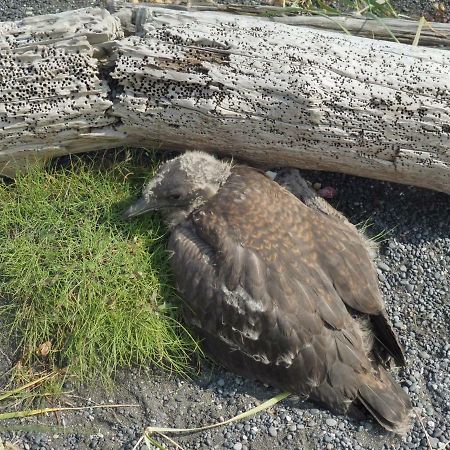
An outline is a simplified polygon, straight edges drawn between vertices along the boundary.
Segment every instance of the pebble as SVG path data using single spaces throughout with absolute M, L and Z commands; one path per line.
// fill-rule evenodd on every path
M 377 263 L 378 268 L 379 268 L 383 271 L 387 272 L 390 271 L 390 267 L 385 263 L 380 261 L 380 262 Z
M 438 448 L 439 440 L 436 438 L 430 436 L 429 439 L 428 437 L 430 443 L 433 449 L 434 448 Z
M 380 273 L 379 271 L 378 276 L 379 281 L 384 282 L 386 281 L 386 279 L 385 275 L 381 272 Z
M 233 450 L 242 450 L 242 444 L 240 443 L 235 443 L 233 447 Z
M 327 421 L 325 421 L 327 425 L 331 427 L 335 427 L 337 425 L 337 421 L 335 419 L 329 418 L 327 419 L 325 420 Z
M 270 436 L 275 437 L 277 436 L 277 429 L 275 427 L 271 426 L 272 427 L 269 427 L 268 431 Z

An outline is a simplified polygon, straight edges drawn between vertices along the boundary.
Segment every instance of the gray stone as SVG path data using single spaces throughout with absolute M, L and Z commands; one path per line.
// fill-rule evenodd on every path
M 337 421 L 335 419 L 329 418 L 327 419 L 326 420 L 326 424 L 331 427 L 335 427 L 337 425 Z
M 378 268 L 379 268 L 384 271 L 390 271 L 390 267 L 385 263 L 380 261 L 380 262 L 377 263 Z

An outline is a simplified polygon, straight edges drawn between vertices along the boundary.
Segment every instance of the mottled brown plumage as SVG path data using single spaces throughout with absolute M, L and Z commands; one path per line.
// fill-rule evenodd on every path
M 194 208 L 187 207 L 183 218 L 174 223 L 169 242 L 172 263 L 179 289 L 185 301 L 184 315 L 186 320 L 201 335 L 206 350 L 229 369 L 244 376 L 255 378 L 285 390 L 306 395 L 340 412 L 347 412 L 353 407 L 363 406 L 387 429 L 402 433 L 408 426 L 411 406 L 408 397 L 383 367 L 390 354 L 400 365 L 404 363 L 403 353 L 389 323 L 379 289 L 375 270 L 366 245 L 354 227 L 340 217 L 328 214 L 319 208 L 308 206 L 257 170 L 243 166 L 236 166 L 228 170 L 210 191 L 210 195 Z M 178 176 L 166 168 L 166 174 L 157 183 L 146 188 L 147 204 L 156 209 L 161 200 L 167 209 L 168 202 L 157 198 L 171 182 L 169 175 Z M 202 158 L 202 164 L 214 164 L 210 157 Z M 129 216 L 142 212 L 142 208 L 130 211 Z M 168 207 L 169 216 L 174 218 L 174 210 Z

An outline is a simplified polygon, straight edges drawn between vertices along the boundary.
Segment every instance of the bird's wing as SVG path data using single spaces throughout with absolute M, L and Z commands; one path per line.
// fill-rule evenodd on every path
M 225 240 L 225 236 L 216 240 L 221 250 L 206 243 L 196 227 L 189 224 L 175 229 L 171 235 L 169 246 L 173 253 L 171 259 L 179 289 L 184 299 L 184 315 L 188 323 L 196 328 L 210 354 L 230 369 L 245 376 L 254 377 L 274 385 L 307 393 L 314 387 L 323 383 L 327 372 L 327 358 L 333 360 L 337 357 L 327 349 L 332 344 L 329 335 L 323 333 L 323 323 L 309 300 L 313 294 L 307 293 L 302 297 L 294 294 L 294 284 L 289 282 L 289 276 L 271 270 L 253 250 L 246 249 L 239 243 Z M 294 379 L 289 379 L 289 374 L 283 373 L 283 369 L 294 368 Z
M 391 355 L 398 365 L 406 365 L 403 350 L 388 318 L 384 305 L 371 255 L 372 249 L 368 247 L 366 239 L 362 237 L 355 227 L 334 212 L 330 214 L 331 206 L 323 209 L 306 207 L 303 203 L 294 198 L 292 194 L 285 192 L 284 196 L 275 191 L 279 191 L 279 187 L 270 182 L 273 194 L 271 196 L 277 198 L 280 194 L 284 199 L 275 205 L 264 204 L 263 207 L 274 212 L 275 217 L 281 217 L 284 224 L 289 228 L 296 229 L 296 237 L 291 244 L 292 248 L 305 248 L 304 236 L 311 236 L 312 245 L 311 255 L 306 259 L 314 259 L 313 276 L 317 279 L 325 279 L 332 284 L 339 298 L 339 302 L 343 302 L 352 314 L 358 316 L 368 316 L 375 340 L 374 351 L 381 360 L 386 361 Z M 335 296 L 333 304 L 329 304 L 331 310 L 337 307 Z M 303 225 L 303 221 L 309 224 L 309 229 Z M 261 176 L 254 172 L 253 178 Z M 246 172 L 245 178 L 250 178 Z M 266 180 L 265 184 L 270 189 Z
M 398 365 L 405 365 L 405 359 L 403 350 L 388 318 L 379 288 L 376 273 L 368 246 L 364 239 L 353 226 L 344 222 L 337 217 L 332 216 L 310 209 L 309 214 L 316 216 L 313 220 L 314 224 L 313 228 L 315 236 L 314 240 L 318 262 L 317 266 L 323 271 L 332 283 L 335 290 L 350 312 L 355 315 L 368 315 L 375 340 L 374 351 L 381 360 L 385 361 L 392 356 Z

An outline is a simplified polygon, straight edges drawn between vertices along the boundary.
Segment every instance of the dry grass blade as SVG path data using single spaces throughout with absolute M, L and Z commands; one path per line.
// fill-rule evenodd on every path
M 417 413 L 417 417 L 420 423 L 425 435 L 427 443 L 429 450 L 432 450 L 433 448 L 430 441 L 429 436 L 423 423 L 421 416 L 418 414 Z
M 185 450 L 184 448 L 168 436 L 167 435 L 163 433 L 159 433 L 162 437 L 172 444 L 178 450 Z
M 0 401 L 2 401 L 15 395 L 27 389 L 35 387 L 56 376 L 58 372 L 54 372 L 47 374 L 37 379 L 23 385 L 19 387 L 6 392 L 0 393 Z
M 157 441 L 146 436 L 144 436 L 145 442 L 146 445 L 149 450 L 153 450 L 153 446 L 159 449 L 160 450 L 167 450 L 164 446 Z M 132 448 L 134 449 L 133 450 L 137 448 L 136 446 Z
M 426 22 L 426 20 L 423 15 L 420 19 L 418 25 L 418 26 L 415 37 L 412 44 L 414 47 L 418 46 L 419 41 L 422 30 L 423 27 Z
M 26 410 L 6 413 L 0 413 L 0 420 L 4 420 L 21 418 L 34 416 L 47 413 L 69 411 L 77 411 L 91 409 L 104 409 L 126 407 L 137 407 L 140 405 L 132 404 L 107 404 L 103 405 L 99 405 L 78 407 L 62 407 L 46 408 L 30 410 Z
M 21 450 L 19 447 L 12 443 L 8 441 L 7 441 L 3 443 L 2 439 L 0 437 L 0 450 Z
M 227 425 L 234 422 L 248 418 L 273 406 L 291 395 L 289 392 L 284 392 L 251 409 L 224 421 L 202 427 L 188 428 L 149 427 L 147 427 L 144 433 L 144 438 L 148 447 L 152 448 L 148 445 L 156 445 L 159 449 L 167 450 L 151 438 L 152 434 L 157 434 L 169 441 L 179 449 L 183 449 L 181 446 L 164 434 L 165 433 L 183 433 L 203 431 Z M 142 438 L 132 450 L 138 449 L 137 445 L 142 442 Z

